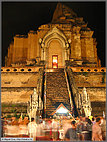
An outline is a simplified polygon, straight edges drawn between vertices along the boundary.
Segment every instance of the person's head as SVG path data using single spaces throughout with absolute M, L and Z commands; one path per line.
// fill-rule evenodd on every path
M 96 121 L 99 125 L 101 123 L 101 119 L 98 117 L 97 116 Z
M 39 120 L 39 124 L 43 123 L 43 120 Z
M 80 121 L 82 121 L 82 116 L 80 116 Z
M 93 116 L 92 121 L 94 121 L 94 117 Z
M 16 117 L 12 117 L 12 119 L 11 117 L 12 121 L 16 120 Z
M 35 121 L 34 120 L 34 118 L 31 118 L 31 122 Z
M 21 115 L 19 118 L 20 119 L 22 119 Z
M 98 116 L 96 114 L 94 118 L 96 119 Z
M 71 125 L 74 126 L 75 126 L 76 122 L 77 121 L 72 120 L 74 121 L 71 121 Z
M 83 118 L 82 116 L 82 120 L 84 123 L 86 118 L 84 116 Z
M 24 120 L 28 120 L 28 119 L 27 115 L 25 118 L 24 116 Z
M 85 121 L 86 122 L 88 122 L 89 117 L 88 119 L 86 116 Z
M 2 119 L 7 120 L 7 118 L 5 117 Z
M 92 123 L 90 119 L 87 120 L 88 124 L 90 124 L 91 126 Z

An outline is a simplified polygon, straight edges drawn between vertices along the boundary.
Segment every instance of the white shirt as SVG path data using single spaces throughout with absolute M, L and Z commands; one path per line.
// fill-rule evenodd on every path
M 34 122 L 30 122 L 28 125 L 28 129 L 29 133 L 33 135 L 34 136 L 36 136 L 36 130 L 37 126 L 36 122 L 32 121 Z

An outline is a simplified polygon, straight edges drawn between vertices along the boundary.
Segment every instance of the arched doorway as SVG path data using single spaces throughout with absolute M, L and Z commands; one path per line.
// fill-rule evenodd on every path
M 64 56 L 63 53 L 64 55 L 63 51 L 64 53 L 62 46 L 62 45 L 58 40 L 54 39 L 52 41 L 51 39 L 51 43 L 50 41 L 48 48 L 46 49 L 48 50 L 47 55 L 47 59 L 48 67 L 51 68 L 60 68 L 64 65 L 63 60 Z
M 45 61 L 45 64 L 46 62 L 48 68 L 60 68 L 64 67 L 65 63 L 65 60 L 69 60 L 69 45 L 67 39 L 63 33 L 58 29 L 55 27 L 44 36 L 43 40 L 41 39 L 40 38 L 40 43 L 42 48 L 40 49 L 42 49 L 41 52 L 41 60 Z

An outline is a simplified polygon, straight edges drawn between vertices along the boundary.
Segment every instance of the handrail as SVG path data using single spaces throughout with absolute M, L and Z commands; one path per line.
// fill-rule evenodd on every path
M 76 105 L 78 109 L 78 111 L 79 109 L 82 115 L 84 112 L 87 117 L 87 114 L 91 115 L 92 108 L 91 107 L 91 103 L 88 95 L 85 88 L 85 95 L 84 92 L 81 94 L 80 94 L 77 86 L 76 86 L 74 78 L 72 69 L 70 67 L 68 70 L 68 73 L 70 69 L 70 72 L 71 76 L 70 74 L 71 81 L 70 79 L 71 83 L 71 84 L 73 92 L 75 99 L 74 99 L 76 103 Z M 84 88 L 83 89 L 84 91 Z
M 66 68 L 68 75 L 69 77 L 69 69 L 70 71 L 70 75 L 71 73 L 70 78 L 71 78 L 70 81 L 71 89 L 72 87 L 74 101 L 76 106 L 75 105 L 76 108 L 77 113 L 79 111 L 77 109 L 80 109 L 81 107 L 81 102 L 80 104 L 81 100 L 80 102 L 81 96 L 79 93 L 78 87 L 76 86 L 73 75 L 72 70 L 69 68 L 70 69 Z
M 42 87 L 43 77 L 42 79 L 43 75 L 43 69 L 40 69 L 39 71 L 39 75 L 38 79 L 37 88 L 34 88 L 34 91 L 32 95 L 31 93 L 30 100 L 28 102 L 27 108 L 27 112 L 30 117 L 31 120 L 31 117 L 35 111 L 39 111 L 43 109 L 42 94 L 42 89 L 41 85 Z
M 66 81 L 69 94 L 70 101 L 71 107 L 71 111 L 73 106 L 73 105 L 71 97 L 71 94 L 68 82 L 67 75 L 65 68 L 64 69 L 64 70 Z

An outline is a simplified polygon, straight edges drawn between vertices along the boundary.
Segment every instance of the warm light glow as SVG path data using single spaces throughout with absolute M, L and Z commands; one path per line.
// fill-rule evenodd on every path
M 53 63 L 57 63 L 57 57 L 54 56 L 53 59 Z
M 53 55 L 52 61 L 53 63 L 53 68 L 58 68 L 58 56 L 57 55 Z
M 57 68 L 57 66 L 55 65 L 53 65 L 53 68 Z
M 55 112 L 58 113 L 67 113 L 68 111 L 68 110 L 62 107 L 61 107 Z

